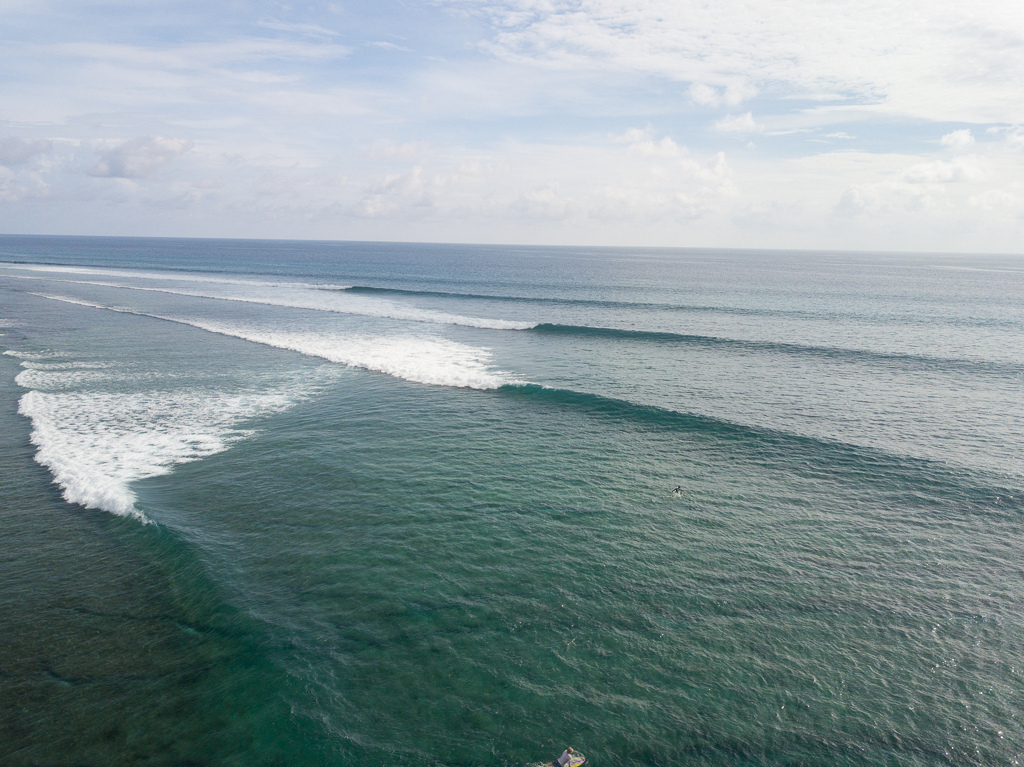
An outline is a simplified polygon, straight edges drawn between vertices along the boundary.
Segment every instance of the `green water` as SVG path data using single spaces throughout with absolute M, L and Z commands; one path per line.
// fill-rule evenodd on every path
M 1013 765 L 1021 757 L 1024 493 L 1013 475 L 999 472 L 1012 448 L 996 434 L 991 464 L 924 457 L 928 428 L 908 436 L 904 453 L 873 444 L 779 428 L 789 415 L 748 423 L 676 407 L 686 388 L 669 391 L 668 364 L 706 366 L 710 353 L 723 355 L 719 370 L 735 370 L 747 356 L 769 354 L 760 369 L 785 364 L 787 350 L 706 344 L 682 360 L 679 343 L 599 333 L 558 354 L 561 334 L 518 335 L 495 352 L 505 369 L 549 368 L 553 380 L 580 377 L 576 387 L 513 384 L 477 389 L 432 385 L 157 320 L 11 292 L 6 300 L 8 346 L 23 356 L 0 356 L 0 478 L 4 501 L 0 517 L 0 763 L 7 765 L 529 765 L 574 746 L 595 765 Z M 109 392 L 190 394 L 199 407 L 217 386 L 229 394 L 302 382 L 288 408 L 237 418 L 245 436 L 210 454 L 130 483 L 141 518 L 68 504 L 30 443 L 33 421 L 17 413 L 27 380 L 52 402 L 111 417 Z M 1012 390 L 1017 373 L 1003 361 L 942 363 L 889 357 L 813 362 L 800 350 L 799 385 L 826 391 L 857 365 L 857 387 L 881 367 L 929 368 L 950 387 L 970 374 Z M 129 436 L 165 428 L 178 414 L 139 409 Z M 854 433 L 857 402 L 834 410 Z M 88 469 L 87 451 L 72 441 L 68 454 Z M 181 427 L 212 434 L 213 426 L 197 417 Z M 1019 403 L 991 403 L 1012 421 Z M 905 429 L 928 411 L 924 404 L 901 421 Z M 473 328 L 459 339 L 504 332 Z M 298 316 L 274 309 L 277 324 Z M 764 389 L 749 381 L 751 403 Z

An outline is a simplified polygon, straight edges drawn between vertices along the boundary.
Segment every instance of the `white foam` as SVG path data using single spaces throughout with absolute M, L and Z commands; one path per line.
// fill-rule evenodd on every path
M 63 353 L 54 351 L 32 352 L 19 350 L 7 350 L 2 353 L 6 356 L 10 356 L 25 360 L 36 360 L 40 361 L 49 360 L 65 356 Z
M 347 294 L 306 291 L 302 292 L 295 291 L 286 297 L 228 295 L 206 292 L 105 283 L 87 283 L 106 287 L 163 293 L 193 297 L 303 309 L 424 323 L 445 324 L 496 330 L 523 330 L 533 328 L 537 323 L 466 316 L 400 305 L 388 300 Z
M 32 420 L 31 442 L 39 448 L 34 459 L 49 469 L 68 502 L 146 520 L 136 506 L 137 497 L 130 487 L 133 481 L 169 473 L 175 465 L 199 459 L 227 449 L 230 444 L 252 433 L 239 427 L 243 421 L 288 408 L 295 399 L 281 392 L 232 394 L 205 390 L 186 390 L 136 393 L 48 393 L 32 390 L 21 397 L 18 412 Z
M 24 388 L 51 391 L 80 387 L 84 384 L 95 384 L 103 382 L 126 381 L 138 382 L 146 378 L 154 378 L 155 374 L 126 373 L 122 371 L 114 370 L 112 365 L 108 363 L 77 362 L 44 364 L 35 362 L 24 361 L 20 364 L 26 368 L 15 377 L 15 382 Z
M 441 338 L 421 335 L 364 335 L 286 331 L 231 324 L 202 319 L 150 314 L 120 307 L 108 306 L 71 297 L 34 293 L 40 297 L 94 308 L 155 318 L 187 325 L 211 332 L 296 352 L 353 367 L 376 371 L 418 383 L 479 389 L 493 389 L 508 384 L 521 382 L 511 378 L 509 373 L 492 369 L 490 351 Z
M 58 390 L 70 388 L 86 383 L 109 379 L 109 375 L 95 371 L 53 371 L 34 368 L 30 368 L 20 372 L 15 378 L 15 383 L 24 388 L 43 390 Z
M 153 280 L 234 285 L 244 285 L 270 287 L 299 287 L 320 289 L 345 290 L 352 286 L 288 281 L 266 281 L 224 276 L 199 275 L 192 273 L 171 271 L 163 272 L 154 272 L 94 267 L 81 267 L 50 265 L 35 265 L 0 262 L 0 268 L 48 274 L 75 274 L 109 276 Z
M 417 383 L 478 389 L 493 389 L 513 382 L 508 373 L 492 370 L 490 351 L 444 339 L 420 336 L 364 336 L 273 331 L 192 320 L 186 323 L 198 328 L 324 359 L 349 366 L 383 373 Z
M 121 307 L 115 307 L 66 296 L 60 296 L 35 292 L 31 292 L 28 294 L 47 299 L 59 301 L 66 303 L 80 305 L 93 308 L 125 313 L 142 315 L 144 313 Z M 4 353 L 14 356 L 21 356 L 22 352 L 9 351 Z M 29 356 L 21 358 L 28 359 L 44 359 L 49 358 L 44 356 L 34 357 Z
M 114 367 L 113 363 L 108 362 L 86 361 L 44 362 L 25 360 L 20 363 L 21 367 L 28 369 L 57 371 L 62 370 L 75 370 L 84 369 L 91 370 L 106 369 Z
M 247 294 L 137 285 L 97 280 L 66 280 L 23 276 L 19 279 L 44 279 L 48 282 L 61 282 L 136 291 L 151 292 L 199 298 L 266 305 L 398 320 L 438 324 L 446 324 L 496 330 L 525 330 L 535 327 L 537 323 L 520 321 L 475 317 L 435 311 L 413 306 L 403 305 L 387 299 L 348 294 L 330 286 L 302 283 L 275 283 L 239 280 L 167 277 L 160 279 L 215 283 L 231 288 L 241 286 L 263 291 L 263 295 L 251 292 Z M 137 277 L 142 275 L 123 273 L 119 276 Z M 79 269 L 85 274 L 94 274 L 86 269 Z

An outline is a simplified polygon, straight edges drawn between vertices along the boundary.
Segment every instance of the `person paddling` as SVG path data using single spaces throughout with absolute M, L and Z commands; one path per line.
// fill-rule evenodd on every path
M 558 767 L 567 767 L 571 760 L 574 750 L 570 745 L 554 763 Z

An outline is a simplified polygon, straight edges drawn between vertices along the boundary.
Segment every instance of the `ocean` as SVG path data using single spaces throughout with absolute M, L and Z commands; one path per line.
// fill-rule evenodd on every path
M 527 766 L 555 758 L 570 744 L 596 767 L 659 765 L 1019 765 L 1024 750 L 1024 258 L 1010 256 L 4 236 L 0 244 L 0 765 Z

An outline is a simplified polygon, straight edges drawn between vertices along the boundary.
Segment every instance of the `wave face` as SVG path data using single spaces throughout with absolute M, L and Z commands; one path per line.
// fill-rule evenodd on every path
M 741 350 L 863 360 L 884 363 L 893 363 L 909 367 L 967 369 L 977 372 L 990 371 L 1001 374 L 1018 375 L 1024 372 L 1024 366 L 1011 363 L 992 362 L 982 359 L 944 358 L 919 354 L 876 351 L 863 349 L 729 338 L 667 332 L 541 323 L 531 328 L 533 332 L 547 335 L 654 343 L 659 344 L 681 344 L 712 347 L 729 347 Z
M 808 462 L 823 463 L 834 477 L 872 478 L 877 483 L 921 489 L 926 486 L 941 493 L 950 493 L 986 505 L 1010 509 L 1013 513 L 1024 512 L 1024 489 L 1014 488 L 1012 482 L 1000 483 L 998 478 L 986 477 L 988 482 L 996 481 L 995 486 L 987 485 L 985 480 L 970 482 L 947 466 L 902 456 L 898 459 L 887 453 L 841 442 L 811 438 L 779 430 L 747 426 L 719 417 L 677 411 L 596 394 L 538 386 L 533 384 L 509 384 L 501 388 L 501 394 L 516 400 L 523 400 L 604 420 L 619 422 L 631 428 L 675 433 L 709 435 L 720 444 L 734 444 L 740 449 L 775 453 L 773 459 L 779 468 L 786 467 L 789 471 L 818 473 Z
M 556 756 L 569 742 L 597 764 L 832 765 L 1013 764 L 1024 736 L 1021 696 L 1024 508 L 1024 322 L 1021 260 L 959 256 L 492 248 L 474 246 L 1 238 L 0 472 L 7 506 L 0 519 L 3 638 L 13 660 L 0 675 L 0 695 L 12 713 L 0 742 L 0 758 L 37 764 L 126 763 L 344 765 L 530 764 Z M 52 720 L 54 695 L 61 695 L 61 722 Z

